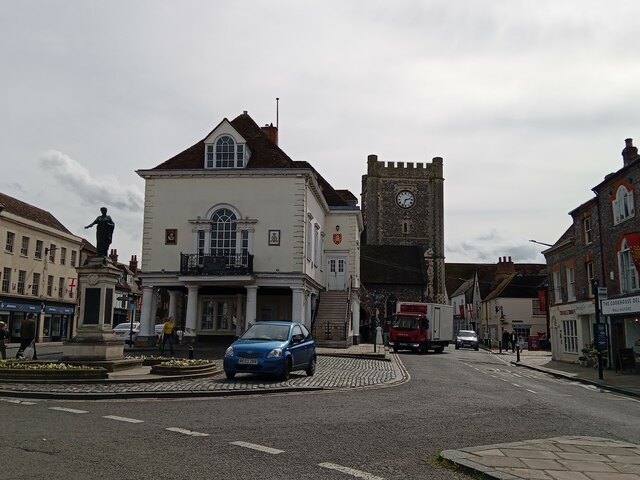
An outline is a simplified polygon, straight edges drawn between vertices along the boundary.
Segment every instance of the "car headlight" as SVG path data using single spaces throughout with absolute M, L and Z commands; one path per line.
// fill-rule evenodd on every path
M 225 352 L 225 356 L 230 357 L 234 356 L 234 351 L 233 347 L 229 346 Z
M 269 358 L 278 357 L 278 358 L 283 356 L 283 350 L 280 348 L 275 348 L 268 353 L 267 358 Z

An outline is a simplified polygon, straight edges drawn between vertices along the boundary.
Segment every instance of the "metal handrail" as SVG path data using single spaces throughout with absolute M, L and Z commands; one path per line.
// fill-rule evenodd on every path
M 248 253 L 235 253 L 235 251 L 228 251 L 224 250 L 218 255 L 190 254 L 180 253 L 180 273 L 187 275 L 212 275 L 216 276 L 231 275 L 244 275 L 253 273 L 253 255 Z

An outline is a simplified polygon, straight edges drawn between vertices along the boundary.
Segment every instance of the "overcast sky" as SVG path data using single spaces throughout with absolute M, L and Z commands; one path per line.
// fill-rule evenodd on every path
M 368 154 L 377 154 L 381 161 L 426 162 L 439 155 L 445 160 L 445 249 L 447 262 L 496 262 L 500 256 L 511 256 L 515 262 L 544 262 L 543 247 L 528 240 L 554 243 L 572 222 L 568 212 L 593 196 L 590 189 L 623 165 L 620 153 L 627 137 L 640 139 L 639 1 L 540 0 L 290 1 L 60 1 L 3 1 L 0 16 L 0 191 L 51 212 L 72 232 L 95 242 L 95 232 L 82 229 L 106 206 L 116 223 L 113 244 L 123 262 L 141 253 L 144 183 L 134 171 L 154 167 L 201 139 L 224 118 L 232 119 L 246 110 L 259 125 L 276 122 L 276 96 L 279 100 L 280 146 L 291 158 L 310 162 L 336 189 L 348 189 L 359 198 Z

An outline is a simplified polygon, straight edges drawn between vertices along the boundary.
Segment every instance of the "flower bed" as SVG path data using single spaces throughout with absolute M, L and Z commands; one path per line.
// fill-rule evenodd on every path
M 151 372 L 152 374 L 163 375 L 187 375 L 209 373 L 216 372 L 215 363 L 209 360 L 194 360 L 172 359 L 170 360 L 166 360 L 156 365 L 152 365 Z
M 82 365 L 77 366 L 58 362 L 23 361 L 19 360 L 2 360 L 0 363 L 0 380 L 63 380 L 86 379 L 101 379 L 108 378 L 107 369 Z

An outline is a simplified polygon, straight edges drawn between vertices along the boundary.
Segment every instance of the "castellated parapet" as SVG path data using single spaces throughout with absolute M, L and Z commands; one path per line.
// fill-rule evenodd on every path
M 374 176 L 383 176 L 391 178 L 433 178 L 443 178 L 443 161 L 442 157 L 434 157 L 431 163 L 427 163 L 401 162 L 390 162 L 378 161 L 378 155 L 369 155 L 367 160 L 368 168 L 367 175 Z

